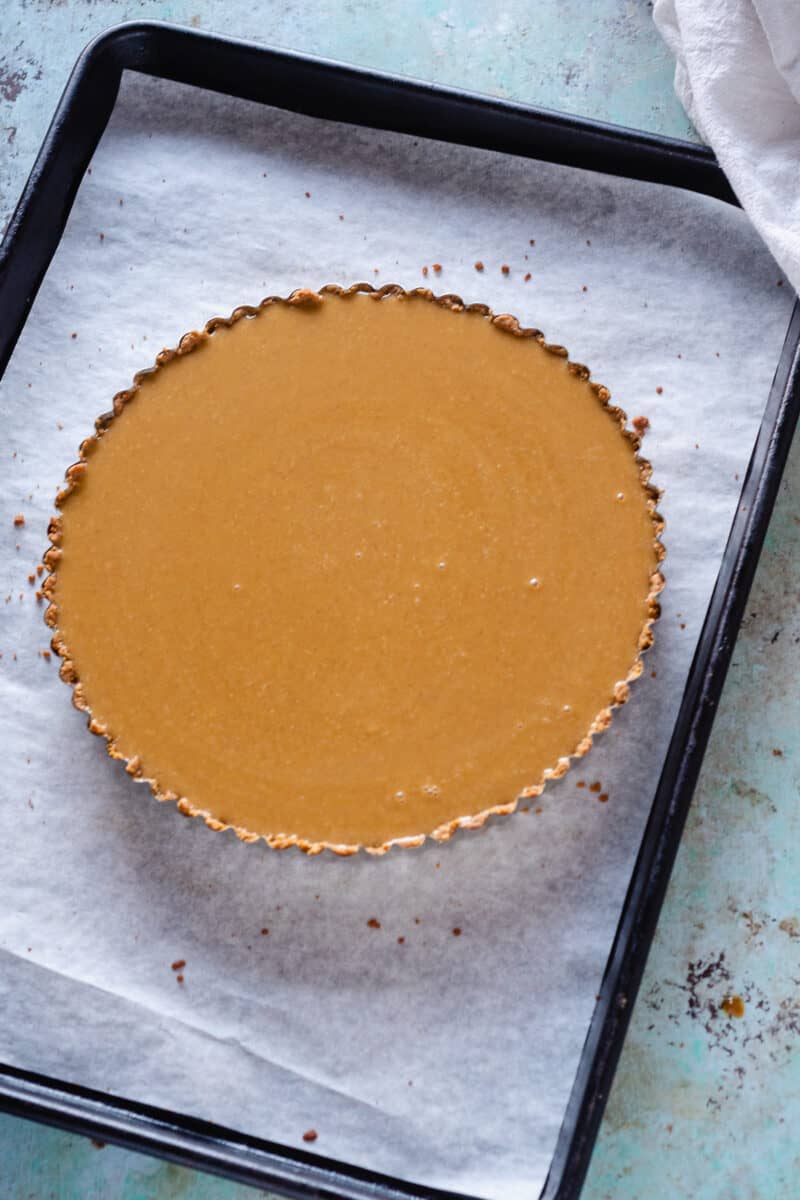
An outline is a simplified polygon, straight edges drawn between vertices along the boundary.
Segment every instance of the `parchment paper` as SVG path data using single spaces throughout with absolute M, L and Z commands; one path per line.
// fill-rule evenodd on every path
M 703 198 L 482 152 L 346 128 L 129 75 L 2 387 L 0 748 L 2 752 L 1 1057 L 6 1061 L 299 1146 L 305 1130 L 317 1130 L 316 1152 L 416 1181 L 505 1200 L 535 1196 L 545 1177 L 637 849 L 788 319 L 791 292 L 742 214 Z M 536 325 L 611 388 L 617 404 L 653 423 L 644 445 L 664 494 L 667 590 L 645 676 L 588 757 L 522 814 L 420 851 L 349 860 L 270 852 L 184 819 L 136 787 L 87 730 L 52 662 L 40 657 L 49 637 L 28 578 L 43 550 L 54 493 L 95 417 L 158 350 L 213 315 L 297 286 L 360 280 L 417 285 L 435 261 L 443 270 L 428 281 Z M 609 802 L 575 783 L 598 781 Z M 170 964 L 185 959 L 182 985 Z

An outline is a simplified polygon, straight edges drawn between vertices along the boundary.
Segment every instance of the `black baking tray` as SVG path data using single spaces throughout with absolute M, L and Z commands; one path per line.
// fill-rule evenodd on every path
M 711 151 L 696 145 L 160 23 L 148 22 L 117 25 L 89 45 L 75 66 L 0 248 L 0 378 L 4 371 L 64 229 L 78 186 L 114 107 L 122 71 L 133 70 L 313 116 L 483 148 L 688 189 L 733 204 L 737 201 Z M 580 1193 L 716 711 L 718 701 L 800 409 L 800 305 L 796 302 L 690 672 L 541 1200 L 574 1200 Z M 109 1141 L 294 1197 L 423 1197 L 457 1200 L 456 1194 L 392 1178 L 195 1119 L 9 1066 L 0 1065 L 0 1109 Z

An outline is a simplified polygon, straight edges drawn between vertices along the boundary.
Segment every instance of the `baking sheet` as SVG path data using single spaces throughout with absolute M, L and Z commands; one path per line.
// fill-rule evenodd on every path
M 322 122 L 126 73 L 117 105 L 0 390 L 0 653 L 0 820 L 5 851 L 0 910 L 0 1059 L 297 1146 L 313 1127 L 319 1153 L 414 1181 L 504 1200 L 533 1196 L 544 1182 L 619 913 L 789 317 L 790 290 L 742 214 L 703 197 L 473 150 Z M 589 756 L 518 815 L 419 851 L 343 860 L 249 846 L 182 818 L 132 782 L 85 728 L 45 651 L 49 636 L 28 578 L 43 550 L 54 493 L 95 417 L 157 351 L 216 314 L 298 286 L 360 280 L 422 284 L 435 286 L 516 314 L 588 364 L 630 416 L 646 414 L 653 424 L 644 444 L 664 496 L 667 590 L 644 676 Z M 606 804 L 580 782 L 601 781 Z

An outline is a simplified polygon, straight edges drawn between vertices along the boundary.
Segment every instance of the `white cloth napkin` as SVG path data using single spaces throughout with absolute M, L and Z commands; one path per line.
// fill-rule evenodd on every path
M 800 0 L 655 0 L 654 22 L 677 59 L 674 87 L 699 133 L 712 147 L 742 205 L 794 287 L 800 292 Z

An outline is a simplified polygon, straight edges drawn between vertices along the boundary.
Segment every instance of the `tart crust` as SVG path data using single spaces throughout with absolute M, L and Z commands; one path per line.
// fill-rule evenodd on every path
M 521 801 L 540 796 L 548 780 L 564 777 L 573 760 L 583 757 L 591 747 L 594 737 L 609 728 L 614 710 L 628 701 L 631 683 L 643 673 L 642 655 L 653 643 L 653 627 L 660 614 L 658 597 L 665 583 L 659 567 L 651 574 L 645 617 L 638 639 L 638 651 L 624 679 L 614 685 L 609 703 L 598 712 L 573 752 L 560 758 L 510 802 L 494 805 L 474 814 L 451 819 L 428 832 L 409 837 L 396 837 L 374 845 L 314 841 L 295 834 L 258 834 L 236 824 L 227 824 L 186 798 L 161 787 L 157 779 L 145 778 L 139 757 L 127 757 L 118 750 L 113 733 L 93 716 L 68 645 L 58 627 L 59 615 L 55 600 L 64 518 L 54 515 L 48 526 L 49 547 L 42 559 L 47 572 L 41 589 L 49 602 L 43 617 L 52 631 L 51 649 L 61 657 L 60 678 L 72 688 L 72 704 L 87 715 L 89 731 L 104 739 L 109 757 L 123 761 L 127 773 L 136 781 L 148 784 L 156 800 L 175 803 L 182 815 L 201 818 L 215 832 L 230 829 L 244 842 L 265 841 L 273 850 L 295 847 L 312 856 L 326 849 L 339 856 L 350 856 L 361 850 L 373 855 L 383 855 L 393 846 L 409 848 L 421 846 L 428 836 L 439 843 L 448 840 L 459 829 L 479 829 L 492 816 L 511 815 Z M 143 380 L 181 357 L 191 353 L 220 329 L 255 316 L 272 305 L 318 305 L 325 296 L 347 297 L 360 292 L 377 301 L 398 297 L 417 297 L 453 311 L 478 314 L 511 336 L 536 340 L 544 350 L 565 360 L 569 371 L 588 384 L 598 402 L 615 421 L 623 438 L 630 442 L 652 527 L 655 562 L 660 565 L 666 553 L 660 538 L 665 524 L 656 507 L 662 492 L 651 483 L 652 465 L 639 454 L 641 437 L 627 426 L 626 412 L 610 403 L 609 389 L 591 380 L 587 366 L 569 361 L 565 347 L 547 342 L 540 330 L 522 327 L 514 315 L 493 313 L 485 304 L 467 304 L 455 294 L 436 295 L 427 288 L 404 289 L 391 283 L 376 289 L 368 283 L 356 283 L 347 288 L 330 283 L 317 291 L 300 288 L 287 297 L 268 296 L 256 306 L 239 306 L 227 317 L 213 317 L 202 330 L 185 333 L 175 349 L 164 349 L 157 355 L 154 366 L 136 373 L 131 387 L 114 396 L 112 410 L 95 420 L 95 434 L 81 442 L 78 461 L 66 470 L 65 485 L 56 497 L 56 507 L 62 511 L 90 468 L 90 461 L 107 429 L 136 394 Z

